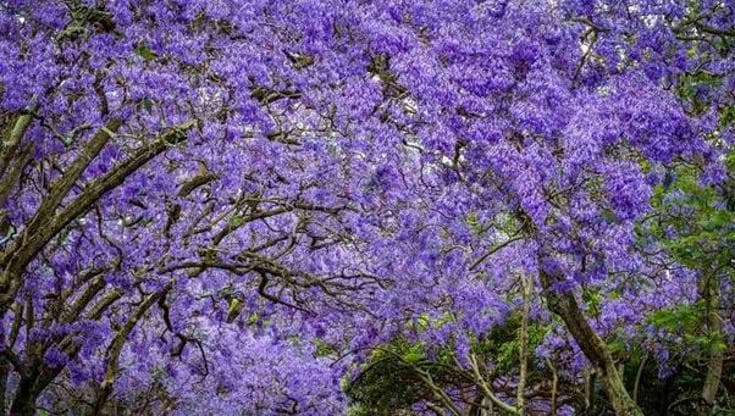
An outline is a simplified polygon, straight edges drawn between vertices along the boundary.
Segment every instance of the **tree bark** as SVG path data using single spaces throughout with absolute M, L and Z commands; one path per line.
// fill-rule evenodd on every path
M 63 366 L 55 368 L 49 367 L 42 362 L 43 358 L 35 358 L 26 366 L 26 370 L 21 372 L 21 376 L 13 397 L 13 401 L 9 415 L 12 416 L 32 416 L 36 414 L 36 402 L 39 396 L 44 390 L 58 375 L 63 370 Z
M 551 311 L 561 317 L 570 333 L 597 371 L 611 405 L 618 416 L 643 416 L 643 412 L 632 399 L 625 388 L 623 381 L 618 371 L 614 360 L 606 344 L 594 330 L 584 316 L 573 294 L 569 292 L 563 292 L 553 288 L 554 278 L 542 270 L 540 276 L 548 306 Z
M 42 373 L 38 367 L 34 368 L 30 368 L 22 373 L 14 394 L 12 405 L 9 414 L 12 416 L 31 416 L 36 414 L 36 401 L 41 391 L 49 384 L 43 381 Z
M 722 326 L 721 319 L 717 311 L 719 307 L 720 296 L 719 289 L 719 281 L 715 276 L 709 275 L 703 277 L 702 288 L 702 296 L 705 306 L 705 320 L 709 336 L 714 339 L 720 340 L 722 336 Z M 718 346 L 711 348 L 707 366 L 707 371 L 702 390 L 702 398 L 705 403 L 705 409 L 702 409 L 702 414 L 708 414 L 709 410 L 714 406 L 722 375 L 724 356 L 724 351 Z
M 528 328 L 529 324 L 530 304 L 530 300 L 532 288 L 532 281 L 528 275 L 521 276 L 522 294 L 523 302 L 522 307 L 521 324 L 519 336 L 519 361 L 520 365 L 519 374 L 519 380 L 517 390 L 516 407 L 520 415 L 525 415 L 525 399 L 524 395 L 527 378 L 528 346 L 529 340 Z
M 10 370 L 9 364 L 4 362 L 0 361 L 0 415 L 6 415 L 6 410 L 5 395 L 7 387 L 7 381 Z
M 102 415 L 105 405 L 113 390 L 113 385 L 117 375 L 119 356 L 125 343 L 129 335 L 141 319 L 156 302 L 170 290 L 172 283 L 170 283 L 159 292 L 152 293 L 145 297 L 136 311 L 125 323 L 113 339 L 106 351 L 105 356 L 106 365 L 104 379 L 100 384 L 92 414 L 95 416 Z
M 637 404 L 641 377 L 645 367 L 648 357 L 646 353 L 642 358 L 637 371 L 634 385 L 633 394 L 633 399 Z
M 197 121 L 191 120 L 180 125 L 170 128 L 159 134 L 157 138 L 135 150 L 125 161 L 117 165 L 111 171 L 88 184 L 80 194 L 50 218 L 46 218 L 33 234 L 27 228 L 16 238 L 17 242 L 5 252 L 0 253 L 0 267 L 4 268 L 0 276 L 0 310 L 7 307 L 13 300 L 22 282 L 22 274 L 27 266 L 44 246 L 71 222 L 85 213 L 103 196 L 124 182 L 127 177 L 172 145 L 186 140 L 186 131 L 195 126 Z
M 553 364 L 549 358 L 545 358 L 547 365 L 552 373 L 552 385 L 550 411 L 549 416 L 556 416 L 557 412 L 557 398 L 558 380 L 558 376 L 556 368 Z
M 4 176 L 7 167 L 10 162 L 14 158 L 16 150 L 20 147 L 22 138 L 34 119 L 32 113 L 36 108 L 32 108 L 27 111 L 19 115 L 12 127 L 7 137 L 3 138 L 2 145 L 0 148 L 0 177 Z
M 36 382 L 36 374 L 20 377 L 19 383 L 16 389 L 10 411 L 10 415 L 15 416 L 31 416 L 35 415 L 35 403 L 37 395 Z

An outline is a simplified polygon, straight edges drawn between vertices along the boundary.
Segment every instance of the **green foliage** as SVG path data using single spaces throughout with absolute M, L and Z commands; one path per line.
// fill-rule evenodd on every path
M 648 321 L 656 327 L 681 336 L 684 340 L 686 345 L 697 346 L 699 351 L 708 352 L 712 350 L 719 350 L 723 351 L 728 347 L 720 334 L 715 334 L 705 331 L 702 322 L 704 322 L 706 310 L 702 301 L 691 304 L 678 305 L 674 307 L 660 310 L 655 312 L 648 317 Z
M 352 403 L 349 416 L 392 416 L 409 410 L 413 404 L 423 399 L 432 398 L 433 394 L 416 373 L 416 369 L 427 372 L 438 386 L 459 388 L 468 384 L 467 380 L 459 376 L 452 368 L 456 368 L 454 346 L 450 344 L 442 347 L 430 357 L 426 353 L 425 346 L 419 343 L 411 343 L 401 339 L 397 339 L 373 353 L 367 365 L 362 368 L 359 376 L 347 383 L 345 390 Z M 473 339 L 471 347 L 481 360 L 488 360 L 495 363 L 498 374 L 515 375 L 519 367 L 519 345 L 518 337 L 521 324 L 521 314 L 515 311 L 504 324 L 496 327 L 482 339 Z M 533 351 L 543 340 L 549 327 L 532 321 L 529 325 L 529 350 Z M 529 359 L 530 378 L 540 377 L 533 372 L 533 354 Z
M 333 356 L 338 352 L 334 346 L 327 343 L 321 340 L 317 339 L 314 342 L 316 347 L 315 356 L 320 357 L 329 356 Z
M 506 213 L 500 213 L 485 221 L 480 220 L 478 212 L 473 212 L 465 216 L 465 222 L 469 227 L 473 234 L 480 236 L 486 236 L 489 230 L 493 230 L 500 231 L 509 235 L 513 235 L 516 233 L 519 226 L 517 219 L 513 216 Z
M 678 305 L 672 308 L 664 309 L 654 312 L 649 318 L 650 323 L 659 328 L 667 329 L 672 332 L 679 332 L 681 331 L 694 332 L 700 324 L 703 315 L 703 311 L 699 303 L 687 305 Z
M 134 50 L 135 54 L 141 57 L 146 61 L 150 61 L 156 58 L 157 56 L 148 46 L 145 42 L 139 42 L 136 46 Z
M 483 227 L 481 221 L 480 221 L 476 212 L 472 212 L 466 216 L 465 221 L 470 228 L 474 234 L 481 235 L 483 231 Z
M 618 221 L 618 218 L 613 210 L 609 209 L 601 209 L 600 214 L 605 221 L 609 223 L 614 223 Z
M 678 91 L 680 96 L 692 104 L 694 111 L 699 114 L 706 112 L 710 106 L 709 102 L 702 101 L 697 91 L 701 88 L 715 89 L 721 87 L 722 83 L 722 79 L 714 74 L 703 71 L 683 75 Z
M 423 348 L 420 344 L 410 344 L 401 354 L 401 359 L 406 362 L 412 364 L 417 364 L 421 362 L 421 361 L 425 359 Z
M 735 255 L 735 214 L 724 197 L 711 186 L 704 186 L 699 183 L 696 170 L 689 167 L 682 167 L 672 173 L 677 177 L 666 188 L 662 185 L 656 188 L 652 204 L 660 216 L 649 224 L 646 230 L 663 244 L 677 261 L 695 270 L 701 270 L 708 268 L 712 270 L 721 269 L 728 264 Z M 735 157 L 735 151 L 728 156 L 727 163 L 731 164 Z
M 725 127 L 735 125 L 735 105 L 729 105 L 720 111 L 720 126 Z
M 588 309 L 589 314 L 594 317 L 598 317 L 600 314 L 600 306 L 603 298 L 600 292 L 599 288 L 591 287 L 584 287 L 582 293 L 582 298 L 584 302 Z
M 427 314 L 423 314 L 414 319 L 407 323 L 407 327 L 419 332 L 422 332 L 428 329 L 433 328 L 439 328 L 444 325 L 450 322 L 454 319 L 451 314 L 445 313 L 438 317 L 433 319 Z
M 425 398 L 431 397 L 431 393 L 414 372 L 413 367 L 420 366 L 428 369 L 440 384 L 445 377 L 447 371 L 433 367 L 426 360 L 424 350 L 420 344 L 408 342 L 402 339 L 397 339 L 380 350 L 376 350 L 367 365 L 362 368 L 358 376 L 347 383 L 345 391 L 351 400 L 352 404 L 348 414 L 352 416 L 385 416 L 394 415 L 401 409 L 409 409 L 412 404 Z
M 230 218 L 229 223 L 230 227 L 235 228 L 237 228 L 241 226 L 245 223 L 245 219 L 243 216 L 239 215 L 234 215 Z
M 611 354 L 616 355 L 625 352 L 627 346 L 625 342 L 622 338 L 618 337 L 614 337 L 607 341 L 607 345 L 609 350 Z
M 513 312 L 509 317 L 504 324 L 493 328 L 491 332 L 481 339 L 476 341 L 476 343 L 473 347 L 481 357 L 489 357 L 496 363 L 498 372 L 502 374 L 514 374 L 520 366 L 519 356 L 520 346 L 518 335 L 521 327 L 521 314 L 518 312 Z M 534 351 L 542 342 L 549 328 L 548 326 L 530 321 L 528 329 L 529 351 Z M 532 362 L 529 362 L 529 368 L 533 368 Z
M 733 403 L 732 399 L 725 394 L 717 398 L 719 411 L 711 413 L 700 413 L 699 400 L 705 373 L 695 357 L 691 357 L 685 362 L 672 368 L 670 373 L 663 378 L 659 372 L 659 366 L 656 360 L 650 355 L 644 360 L 644 355 L 639 350 L 625 364 L 625 380 L 630 393 L 640 370 L 640 375 L 637 401 L 646 416 L 689 416 L 699 414 L 706 414 L 720 416 L 732 415 Z M 723 374 L 723 386 L 733 385 L 735 381 L 735 372 L 726 370 Z M 595 403 L 598 408 L 609 409 L 604 393 L 600 392 L 595 397 L 595 401 L 604 403 Z M 601 411 L 593 415 L 606 414 L 611 414 Z

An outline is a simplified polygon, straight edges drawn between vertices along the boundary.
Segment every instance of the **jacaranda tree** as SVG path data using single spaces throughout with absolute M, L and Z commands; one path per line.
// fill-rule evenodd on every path
M 682 411 L 716 414 L 732 405 L 734 228 L 735 6 L 731 1 L 447 1 L 3 0 L 0 11 L 0 414 L 253 414 L 420 414 L 453 415 L 606 413 L 637 415 Z M 666 397 L 663 412 L 649 396 L 661 382 L 674 379 L 686 386 Z M 680 367 L 703 367 L 695 381 Z

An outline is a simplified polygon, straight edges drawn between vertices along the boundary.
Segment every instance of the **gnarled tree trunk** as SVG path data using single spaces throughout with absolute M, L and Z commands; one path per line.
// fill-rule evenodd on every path
M 40 359 L 34 359 L 28 366 L 21 376 L 15 391 L 9 415 L 14 416 L 32 416 L 36 414 L 36 402 L 39 396 L 61 371 L 64 367 L 53 368 L 46 366 Z
M 628 394 L 611 354 L 604 342 L 591 326 L 584 316 L 573 294 L 569 292 L 561 292 L 552 287 L 554 278 L 541 270 L 540 275 L 545 297 L 551 311 L 561 317 L 565 324 L 567 329 L 596 370 L 616 415 L 621 416 L 643 416 L 643 412 Z
M 33 374 L 28 377 L 21 377 L 15 393 L 10 411 L 10 415 L 17 416 L 30 416 L 35 415 L 35 403 L 38 392 L 36 386 L 36 378 Z

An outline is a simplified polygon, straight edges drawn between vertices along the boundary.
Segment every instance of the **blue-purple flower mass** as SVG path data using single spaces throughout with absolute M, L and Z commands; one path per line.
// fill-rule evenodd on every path
M 735 411 L 735 4 L 730 0 L 433 0 L 0 0 L 0 415 L 345 415 L 349 416 L 640 415 L 725 415 Z

